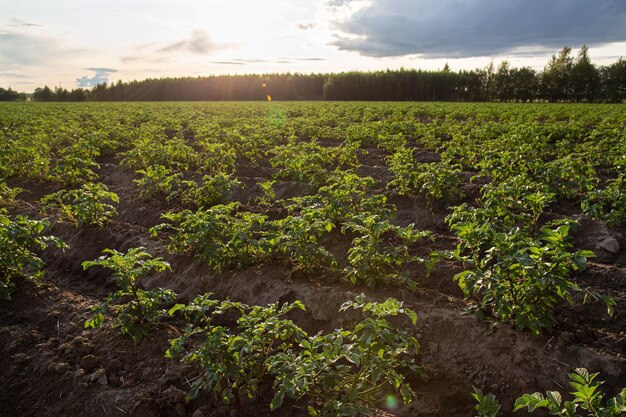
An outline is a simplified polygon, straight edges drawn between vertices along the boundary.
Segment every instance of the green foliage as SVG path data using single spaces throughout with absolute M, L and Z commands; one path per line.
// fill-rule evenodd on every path
M 626 388 L 623 388 L 619 394 L 603 403 L 605 395 L 601 389 L 602 381 L 596 381 L 597 373 L 589 373 L 585 368 L 577 368 L 574 372 L 569 374 L 570 385 L 574 391 L 570 393 L 574 399 L 563 401 L 563 395 L 557 391 L 547 391 L 545 395 L 541 393 L 525 394 L 516 399 L 513 412 L 525 409 L 530 413 L 538 411 L 554 416 L 565 417 L 620 417 L 626 414 Z M 476 417 L 495 417 L 500 415 L 501 405 L 493 394 L 484 395 L 479 389 L 475 388 L 472 397 L 478 402 L 474 408 L 477 412 Z
M 324 234 L 329 232 L 335 227 L 333 222 L 323 217 L 319 211 L 308 211 L 298 216 L 288 216 L 279 220 L 272 221 L 264 234 L 263 239 L 265 250 L 269 253 L 277 253 L 284 256 L 294 263 L 306 269 L 310 269 L 316 266 L 336 266 L 336 262 L 332 254 L 319 243 L 319 238 Z
M 387 198 L 381 194 L 375 194 L 368 197 L 368 192 L 375 183 L 374 179 L 370 177 L 361 177 L 350 171 L 335 170 L 329 174 L 325 184 L 318 189 L 316 194 L 279 201 L 291 212 L 308 213 L 312 216 L 328 220 L 333 223 L 335 227 L 351 218 L 364 212 L 369 212 L 386 217 L 391 217 L 393 212 L 392 208 L 387 202 Z
M 134 340 L 139 340 L 147 335 L 150 330 L 159 324 L 160 318 L 164 316 L 166 312 L 165 307 L 173 302 L 177 294 L 169 290 L 160 288 L 149 290 L 141 289 L 141 279 L 153 271 L 160 272 L 171 269 L 169 264 L 161 258 L 154 258 L 141 247 L 129 249 L 126 254 L 110 249 L 103 250 L 105 254 L 93 261 L 86 261 L 81 264 L 85 270 L 94 266 L 98 266 L 112 270 L 112 278 L 119 289 L 108 295 L 101 304 L 92 308 L 94 314 L 92 318 L 86 321 L 85 326 L 100 329 L 104 323 L 105 315 L 110 313 L 114 318 L 114 327 L 119 327 L 122 333 L 131 335 Z
M 542 170 L 546 171 L 544 174 L 550 182 L 551 189 L 562 198 L 574 198 L 583 196 L 596 187 L 598 180 L 595 170 L 592 163 L 593 155 L 589 153 L 581 155 L 571 154 L 545 164 Z
M 225 204 L 229 202 L 233 187 L 237 187 L 241 188 L 243 184 L 229 174 L 221 172 L 211 176 L 204 176 L 200 184 L 193 181 L 184 181 L 183 184 L 186 188 L 182 193 L 182 200 L 184 204 L 191 206 L 208 208 L 220 204 Z
M 286 178 L 318 185 L 324 183 L 329 175 L 330 170 L 334 168 L 341 167 L 354 168 L 358 166 L 357 153 L 358 143 L 350 143 L 334 147 L 324 147 L 318 144 L 314 141 L 309 142 L 291 143 L 275 148 L 276 155 L 270 159 L 270 163 L 274 168 L 279 168 L 278 176 L 282 178 Z
M 420 348 L 418 342 L 404 332 L 393 327 L 386 317 L 405 313 L 414 324 L 417 318 L 414 312 L 403 307 L 403 303 L 391 298 L 382 303 L 367 302 L 363 295 L 341 306 L 341 310 L 358 309 L 368 316 L 349 330 L 338 329 L 328 334 L 319 333 L 311 336 L 284 316 L 293 310 L 306 308 L 299 302 L 251 307 L 240 303 L 212 300 L 206 295 L 197 297 L 189 306 L 177 305 L 170 310 L 170 314 L 180 311 L 190 323 L 179 338 L 172 340 L 166 357 L 182 357 L 183 361 L 198 364 L 202 369 L 202 376 L 193 383 L 188 397 L 195 398 L 201 390 L 208 392 L 215 403 L 230 404 L 235 402 L 246 404 L 256 401 L 263 386 L 273 386 L 274 395 L 269 408 L 276 411 L 288 399 L 294 401 L 307 400 L 309 414 L 313 416 L 368 415 L 378 408 L 381 394 L 390 393 L 400 396 L 405 403 L 411 402 L 415 395 L 406 379 L 407 375 L 421 372 L 415 361 Z M 234 313 L 238 315 L 234 329 L 218 324 Z
M 302 340 L 299 344 L 300 352 L 290 351 L 277 355 L 270 365 L 270 370 L 275 376 L 275 385 L 276 392 L 271 405 L 272 410 L 278 408 L 286 397 L 293 400 L 308 399 L 308 411 L 310 416 L 345 416 L 370 415 L 379 405 L 381 394 L 399 396 L 406 405 L 415 398 L 415 393 L 406 381 L 406 374 L 422 374 L 422 369 L 414 362 L 420 349 L 417 340 L 400 330 L 395 329 L 385 317 L 406 314 L 415 325 L 417 317 L 413 311 L 402 307 L 402 302 L 389 298 L 383 303 L 366 302 L 364 296 L 360 295 L 355 300 L 344 303 L 339 311 L 354 309 L 361 310 L 369 316 L 349 330 L 338 329 L 327 335 L 320 333 Z
M 608 399 L 603 405 L 604 394 L 600 388 L 602 382 L 596 381 L 597 373 L 589 373 L 585 368 L 579 368 L 569 374 L 570 380 L 570 385 L 574 391 L 570 393 L 574 400 L 563 401 L 561 393 L 557 391 L 548 391 L 545 396 L 539 392 L 523 395 L 515 401 L 514 412 L 524 408 L 531 412 L 540 409 L 546 409 L 550 415 L 565 417 L 619 417 L 626 414 L 626 387 L 614 398 Z
M 98 169 L 99 165 L 95 162 L 95 158 L 100 155 L 100 151 L 88 142 L 78 142 L 62 150 L 61 156 L 55 167 L 50 171 L 50 177 L 55 181 L 68 185 L 79 185 L 94 181 L 99 177 L 94 171 Z
M 414 159 L 414 150 L 410 148 L 402 147 L 396 150 L 392 155 L 387 158 L 387 162 L 389 169 L 393 175 L 393 180 L 388 183 L 387 187 L 390 191 L 399 195 L 411 195 L 419 193 L 430 199 L 442 201 L 448 203 L 458 200 L 462 195 L 459 187 L 460 181 L 459 177 L 460 169 L 443 162 L 419 163 Z
M 225 267 L 242 268 L 253 264 L 263 257 L 263 252 L 260 240 L 260 229 L 266 221 L 266 216 L 248 212 L 236 212 L 241 205 L 237 203 L 231 203 L 227 205 L 219 205 L 206 209 L 200 209 L 195 212 L 187 210 L 177 213 L 168 213 L 162 216 L 170 222 L 156 226 L 150 231 L 154 236 L 160 231 L 169 229 L 173 231 L 168 248 L 172 252 L 192 255 L 198 260 L 205 263 L 219 274 Z
M 393 180 L 389 183 L 387 187 L 399 195 L 411 195 L 417 186 L 419 179 L 419 171 L 417 166 L 418 164 L 414 157 L 414 150 L 406 147 L 400 147 L 392 155 L 387 158 L 387 164 L 393 176 Z
M 500 414 L 501 406 L 496 397 L 492 393 L 485 394 L 479 389 L 474 387 L 474 393 L 471 394 L 477 403 L 474 408 L 477 412 L 476 417 L 496 417 Z
M 68 190 L 63 190 L 47 195 L 41 199 L 44 213 L 53 208 L 59 208 L 61 217 L 68 220 L 73 223 L 78 227 L 89 225 L 97 225 L 101 227 L 113 217 L 117 215 L 117 211 L 114 206 L 105 202 L 108 200 L 117 204 L 119 200 L 117 193 L 109 192 L 107 186 L 101 183 L 88 183 L 83 185 L 80 189 Z
M 303 338 L 306 333 L 291 321 L 282 317 L 294 309 L 305 309 L 301 302 L 286 303 L 281 306 L 277 303 L 264 307 L 259 306 L 249 307 L 245 305 L 228 301 L 217 302 L 202 296 L 195 299 L 190 306 L 170 310 L 171 314 L 181 308 L 187 317 L 196 319 L 184 331 L 182 336 L 173 340 L 166 356 L 171 357 L 183 353 L 183 361 L 191 363 L 197 362 L 202 369 L 202 376 L 192 384 L 189 398 L 195 398 L 200 390 L 207 391 L 216 403 L 230 404 L 235 400 L 242 403 L 255 401 L 259 387 L 267 378 L 268 359 L 293 345 L 294 341 Z M 234 331 L 224 326 L 215 325 L 216 316 L 223 314 L 229 310 L 236 310 L 240 314 Z M 186 345 L 190 336 L 201 337 L 201 344 L 188 350 Z
M 256 201 L 258 205 L 265 206 L 269 206 L 273 203 L 271 202 L 277 197 L 273 188 L 277 181 L 275 180 L 266 180 L 257 184 L 263 193 L 263 196 L 257 197 Z
M 179 135 L 169 138 L 161 132 L 151 129 L 146 129 L 142 136 L 133 141 L 131 149 L 122 154 L 123 156 L 122 164 L 134 170 L 142 169 L 146 169 L 153 166 L 161 166 L 170 168 L 176 171 L 183 171 L 189 169 L 189 167 L 197 165 L 199 157 L 196 151 L 187 144 L 183 138 Z
M 591 191 L 582 202 L 582 210 L 593 218 L 604 220 L 610 228 L 622 224 L 626 221 L 626 174 L 621 174 L 616 178 L 609 180 L 605 188 Z
M 16 197 L 24 191 L 24 189 L 17 187 L 11 187 L 7 185 L 4 181 L 0 180 L 0 200 L 7 202 L 11 202 L 14 201 Z
M 613 315 L 614 300 L 580 288 L 578 284 L 570 279 L 570 274 L 584 269 L 587 258 L 595 256 L 592 252 L 583 250 L 575 252 L 570 252 L 571 245 L 568 241 L 569 226 L 563 225 L 555 229 L 543 228 L 541 240 L 525 236 L 518 227 L 506 232 L 498 232 L 488 225 L 479 227 L 475 224 L 453 225 L 453 228 L 462 240 L 469 243 L 464 246 L 474 252 L 460 258 L 464 261 L 473 264 L 473 268 L 455 275 L 454 279 L 467 296 L 472 294 L 480 297 L 480 308 L 491 313 L 497 318 L 504 321 L 511 321 L 520 329 L 528 329 L 534 333 L 540 333 L 543 329 L 551 330 L 554 321 L 553 310 L 558 298 L 564 299 L 571 303 L 573 293 L 582 293 L 587 297 L 603 299 L 607 304 L 609 315 Z M 462 243 L 457 253 L 464 247 Z
M 35 252 L 44 250 L 52 244 L 61 249 L 66 249 L 67 245 L 61 240 L 53 236 L 42 235 L 44 230 L 50 223 L 46 220 L 32 220 L 27 217 L 20 215 L 11 218 L 5 209 L 0 209 L 0 299 L 8 299 L 15 289 L 15 281 L 22 278 L 36 283 L 44 277 L 44 262 Z
M 459 200 L 463 196 L 459 188 L 460 180 L 459 178 L 460 170 L 456 167 L 451 166 L 445 163 L 427 163 L 420 166 L 422 172 L 420 173 L 416 187 L 419 186 L 420 192 L 425 196 L 431 199 L 442 201 L 446 203 L 451 203 Z
M 169 168 L 159 165 L 150 166 L 145 169 L 136 170 L 136 173 L 144 176 L 140 179 L 133 180 L 140 188 L 140 196 L 145 199 L 148 200 L 159 197 L 167 197 L 177 190 L 181 183 L 182 179 L 182 173 L 176 173 Z
M 555 201 L 556 194 L 549 191 L 549 186 L 535 182 L 523 175 L 514 175 L 499 183 L 491 183 L 482 187 L 482 197 L 484 212 L 484 216 L 488 217 L 490 222 L 496 223 L 501 228 L 511 228 L 517 226 L 522 226 L 529 232 L 535 231 L 538 226 L 540 216 L 548 206 Z M 465 216 L 466 218 L 479 211 L 475 209 L 470 210 L 465 206 L 458 207 L 451 218 Z
M 201 169 L 211 174 L 230 173 L 234 171 L 235 164 L 237 156 L 237 151 L 232 144 L 226 143 L 214 143 L 203 141 L 199 141 L 199 144 L 202 149 L 201 156 Z
M 352 244 L 348 252 L 349 267 L 344 268 L 348 278 L 355 284 L 362 279 L 369 286 L 373 286 L 379 283 L 385 283 L 394 282 L 407 284 L 410 288 L 415 289 L 415 283 L 410 279 L 408 271 L 395 272 L 409 262 L 419 260 L 416 256 L 411 255 L 410 246 L 422 238 L 432 238 L 431 233 L 415 230 L 412 225 L 405 227 L 396 226 L 377 215 L 365 214 L 355 217 L 343 226 L 343 232 L 349 231 L 358 235 L 352 240 Z M 400 244 L 393 241 L 399 240 Z

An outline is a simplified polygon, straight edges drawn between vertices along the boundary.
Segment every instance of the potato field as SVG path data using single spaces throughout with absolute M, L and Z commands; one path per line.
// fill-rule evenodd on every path
M 626 110 L 625 105 L 309 102 L 149 103 L 0 103 L 0 416 L 193 416 L 479 416 L 540 415 L 614 417 L 626 415 Z

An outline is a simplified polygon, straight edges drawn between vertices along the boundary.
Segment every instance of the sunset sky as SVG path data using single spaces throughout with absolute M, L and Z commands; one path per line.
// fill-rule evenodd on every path
M 37 86 L 90 87 L 100 82 L 175 76 L 279 72 L 320 72 L 407 68 L 441 69 L 447 61 L 453 70 L 477 68 L 506 59 L 514 66 L 530 66 L 541 70 L 551 56 L 567 44 L 576 50 L 583 44 L 589 45 L 592 61 L 599 65 L 613 62 L 626 54 L 626 0 L 321 0 L 317 1 L 281 0 L 256 1 L 218 0 L 78 1 L 0 0 L 0 87 L 30 92 Z

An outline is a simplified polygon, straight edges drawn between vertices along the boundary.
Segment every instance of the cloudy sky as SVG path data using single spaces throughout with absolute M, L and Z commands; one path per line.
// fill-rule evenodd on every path
M 492 61 L 496 64 L 505 59 L 515 66 L 530 66 L 540 70 L 550 57 L 565 45 L 578 49 L 583 44 L 589 45 L 592 61 L 597 64 L 609 64 L 626 55 L 626 0 L 227 0 L 54 0 L 0 0 L 0 86 L 28 92 L 39 86 L 90 87 L 98 83 L 159 77 L 270 72 L 317 72 L 406 68 L 441 69 L 447 61 L 453 70 L 483 67 Z

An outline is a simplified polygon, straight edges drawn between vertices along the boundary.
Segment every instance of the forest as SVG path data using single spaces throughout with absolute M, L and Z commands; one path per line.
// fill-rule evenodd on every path
M 529 67 L 513 68 L 508 61 L 504 61 L 496 68 L 493 64 L 481 69 L 452 71 L 447 64 L 441 71 L 430 71 L 415 69 L 406 69 L 365 72 L 361 71 L 321 74 L 290 74 L 215 75 L 200 77 L 162 78 L 135 81 L 99 84 L 91 89 L 37 88 L 32 96 L 35 101 L 247 101 L 261 100 L 406 101 L 506 102 L 623 102 L 626 98 L 626 60 L 621 58 L 612 64 L 604 66 L 596 66 L 591 62 L 587 47 L 583 46 L 575 57 L 570 47 L 565 47 L 557 54 L 552 56 L 542 72 Z M 0 100 L 13 101 L 26 98 L 25 96 L 0 94 Z

